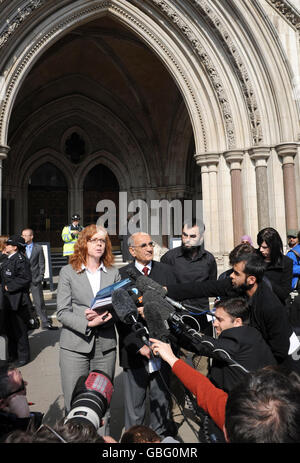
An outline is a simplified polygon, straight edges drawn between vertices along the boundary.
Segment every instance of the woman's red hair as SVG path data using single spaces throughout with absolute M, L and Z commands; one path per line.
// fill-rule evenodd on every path
M 83 265 L 85 266 L 87 263 L 87 243 L 91 237 L 100 231 L 102 231 L 106 234 L 105 237 L 105 249 L 104 253 L 101 258 L 101 263 L 102 261 L 105 267 L 111 267 L 114 261 L 114 257 L 112 252 L 112 248 L 111 241 L 107 232 L 104 228 L 93 224 L 86 227 L 79 233 L 77 242 L 74 247 L 74 253 L 70 257 L 69 262 L 76 271 L 81 271 Z

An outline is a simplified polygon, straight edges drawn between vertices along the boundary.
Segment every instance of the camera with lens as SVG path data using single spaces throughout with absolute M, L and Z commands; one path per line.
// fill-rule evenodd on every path
M 99 370 L 92 370 L 89 374 L 79 377 L 73 391 L 71 402 L 71 408 L 65 420 L 65 424 L 70 421 L 80 423 L 91 423 L 97 431 L 101 427 L 103 418 L 110 404 L 112 395 L 114 390 L 112 382 L 109 376 L 105 373 Z

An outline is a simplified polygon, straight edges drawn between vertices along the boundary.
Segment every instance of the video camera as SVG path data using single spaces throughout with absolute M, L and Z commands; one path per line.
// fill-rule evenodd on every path
M 79 377 L 73 391 L 71 402 L 71 408 L 65 420 L 65 424 L 70 421 L 75 422 L 91 423 L 97 431 L 102 425 L 102 420 L 110 404 L 112 395 L 114 390 L 112 382 L 109 376 L 105 373 L 99 370 L 92 370 L 89 374 Z

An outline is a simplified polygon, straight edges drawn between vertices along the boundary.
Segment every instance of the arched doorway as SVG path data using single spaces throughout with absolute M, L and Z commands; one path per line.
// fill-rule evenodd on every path
M 61 232 L 63 227 L 68 221 L 68 189 L 66 180 L 63 174 L 55 165 L 47 162 L 36 169 L 31 176 L 29 180 L 28 191 L 28 224 L 34 231 L 36 241 L 43 241 L 50 242 L 51 248 L 62 248 Z
M 96 223 L 98 219 L 102 214 L 96 211 L 97 205 L 101 200 L 110 200 L 115 204 L 116 218 L 116 231 L 118 231 L 119 225 L 118 220 L 119 210 L 118 212 L 119 204 L 119 184 L 117 179 L 114 174 L 109 168 L 102 164 L 98 164 L 90 170 L 85 179 L 83 187 L 83 225 L 85 226 L 92 223 Z M 110 235 L 110 237 L 112 242 L 113 250 L 120 250 L 120 241 L 117 235 Z

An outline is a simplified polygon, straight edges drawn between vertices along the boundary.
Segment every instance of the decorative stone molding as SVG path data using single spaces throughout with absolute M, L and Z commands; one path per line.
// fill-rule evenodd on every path
M 189 26 L 184 16 L 179 16 L 179 11 L 175 11 L 165 0 L 152 0 L 155 5 L 168 17 L 189 42 L 193 50 L 199 57 L 201 63 L 206 71 L 214 89 L 222 112 L 227 136 L 228 148 L 234 148 L 236 144 L 235 130 L 232 112 L 230 105 L 229 99 L 227 95 L 220 76 L 214 64 L 207 51 L 200 42 L 200 41 Z
M 29 0 L 26 5 L 17 9 L 12 16 L 6 19 L 6 23 L 5 28 L 1 31 L 0 38 L 0 50 L 3 45 L 9 40 L 16 30 L 24 21 L 28 19 L 31 14 L 46 3 L 46 0 Z
M 251 148 L 248 152 L 250 157 L 255 163 L 255 167 L 267 167 L 267 161 L 270 156 L 270 152 L 271 148 L 269 147 L 265 147 L 259 146 L 261 147 L 255 147 Z
M 241 55 L 237 43 L 234 41 L 223 22 L 221 17 L 214 12 L 206 0 L 190 0 L 191 2 L 200 13 L 209 26 L 213 29 L 213 33 L 219 38 L 226 52 L 229 59 L 233 65 L 233 69 L 236 74 L 241 86 L 242 91 L 245 99 L 251 125 L 253 145 L 259 144 L 263 141 L 263 137 L 261 125 L 261 116 L 258 107 L 257 100 L 252 82 L 249 76 L 249 73 Z
M 160 50 L 164 55 L 165 60 L 177 75 L 177 79 L 185 89 L 186 94 L 191 101 L 190 106 L 190 111 L 194 116 L 194 123 L 197 128 L 201 127 L 201 143 L 203 150 L 207 149 L 207 139 L 205 127 L 198 101 L 189 78 L 186 71 L 178 62 L 178 60 L 172 51 L 168 48 L 159 35 L 154 34 L 150 29 L 146 23 L 141 21 L 139 16 L 133 14 L 120 5 L 119 1 L 109 0 L 99 0 L 87 6 L 82 5 L 76 10 L 65 15 L 61 21 L 57 21 L 53 27 L 49 26 L 43 34 L 39 34 L 36 40 L 17 63 L 13 74 L 8 82 L 5 97 L 0 105 L 0 143 L 6 140 L 7 122 L 9 111 L 9 107 L 18 84 L 29 65 L 41 51 L 53 41 L 59 37 L 62 31 L 67 30 L 70 26 L 78 25 L 87 18 L 102 12 L 109 12 L 123 23 L 127 24 L 140 35 L 143 39 L 148 41 L 156 51 Z M 40 7 L 43 0 L 34 0 L 35 9 Z M 227 113 L 227 125 L 230 126 L 231 115 Z M 8 35 L 7 40 L 11 37 Z
M 268 3 L 282 16 L 283 16 L 286 21 L 294 28 L 299 31 L 300 31 L 300 11 L 297 11 L 295 7 L 288 1 L 286 0 L 267 0 Z

